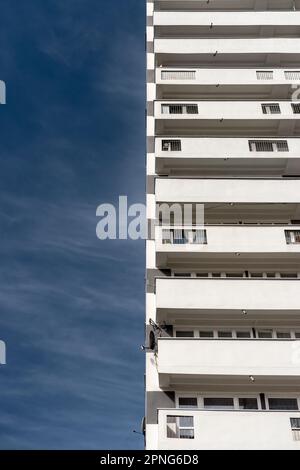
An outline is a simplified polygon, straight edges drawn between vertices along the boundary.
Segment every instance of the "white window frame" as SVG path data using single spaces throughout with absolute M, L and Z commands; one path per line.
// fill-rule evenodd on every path
M 281 410 L 273 410 L 269 408 L 269 399 L 281 399 L 279 398 L 288 399 L 297 399 L 298 409 L 299 410 L 284 410 L 281 411 L 291 412 L 291 413 L 294 412 L 300 411 L 300 396 L 297 395 L 297 393 L 267 393 L 265 394 L 265 398 L 266 410 L 269 411 L 274 412 L 278 411 L 280 412 Z

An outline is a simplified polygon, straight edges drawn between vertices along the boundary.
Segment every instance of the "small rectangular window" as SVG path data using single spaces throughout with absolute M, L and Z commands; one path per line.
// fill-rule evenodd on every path
M 233 398 L 204 398 L 204 408 L 209 409 L 221 410 L 224 409 L 234 409 L 234 402 Z
M 176 331 L 176 337 L 179 338 L 190 338 L 194 337 L 194 331 L 186 331 L 182 330 L 184 331 Z
M 283 332 L 277 331 L 276 333 L 276 337 L 279 339 L 291 339 L 291 333 L 289 332 Z
M 267 278 L 275 278 L 276 276 L 276 274 L 274 273 L 266 273 Z
M 209 274 L 208 276 L 208 273 L 197 273 L 196 276 L 200 278 L 208 278 Z
M 214 332 L 212 331 L 207 331 L 203 330 L 205 331 L 200 331 L 199 334 L 200 338 L 213 338 L 214 336 Z
M 300 330 L 299 332 L 295 332 L 295 337 L 296 339 L 300 339 Z
M 239 398 L 239 409 L 244 410 L 256 410 L 258 409 L 258 405 L 257 398 Z
M 226 277 L 229 278 L 242 278 L 244 277 L 244 273 L 226 273 Z
M 268 401 L 270 410 L 298 410 L 298 402 L 296 398 L 269 398 Z
M 286 243 L 289 244 L 300 244 L 300 231 L 298 230 L 285 230 Z
M 236 334 L 237 338 L 240 339 L 247 339 L 251 338 L 251 332 L 249 331 L 237 331 Z
M 169 151 L 174 152 L 181 151 L 181 141 L 179 140 L 162 140 L 162 151 Z
M 191 277 L 191 273 L 184 273 L 176 272 L 175 274 L 174 272 L 174 277 L 182 277 L 187 278 Z
M 294 114 L 300 114 L 300 103 L 293 103 L 291 104 L 292 108 Z
M 218 337 L 221 338 L 232 338 L 233 334 L 232 336 L 232 331 L 218 331 Z
M 293 440 L 296 441 L 300 441 L 300 418 L 290 418 L 291 428 L 292 428 Z
M 195 397 L 179 397 L 179 401 L 178 399 L 179 404 L 179 408 L 196 408 L 198 407 L 197 398 Z
M 284 278 L 289 279 L 293 279 L 298 278 L 298 277 L 297 273 L 282 273 L 281 272 L 280 277 L 284 279 Z
M 167 438 L 188 439 L 194 439 L 194 418 L 191 416 L 171 416 L 167 415 Z
M 266 103 L 268 104 L 263 104 L 261 105 L 262 107 L 263 114 L 281 114 L 281 112 L 280 105 L 277 103 Z
M 288 80 L 300 80 L 300 71 L 287 71 L 283 72 L 285 73 L 285 78 Z
M 263 277 L 263 273 L 251 273 L 251 278 L 262 278 Z
M 287 152 L 289 151 L 288 142 L 285 140 L 278 140 L 274 141 L 270 140 L 249 140 L 249 150 L 252 152 Z
M 258 333 L 258 338 L 263 339 L 269 339 L 273 338 L 273 334 L 272 330 L 259 330 Z
M 256 71 L 256 75 L 258 80 L 272 80 L 273 78 L 273 71 L 263 70 L 258 70 L 260 71 Z

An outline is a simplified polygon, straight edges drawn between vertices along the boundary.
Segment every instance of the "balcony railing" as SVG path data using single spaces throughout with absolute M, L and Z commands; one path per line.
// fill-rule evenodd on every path
M 185 70 L 175 71 L 177 70 L 173 70 L 169 71 L 165 70 L 161 72 L 161 79 L 164 80 L 195 80 L 196 78 L 196 71 Z
M 249 148 L 251 152 L 287 152 L 289 151 L 288 142 L 285 140 L 249 140 Z
M 165 244 L 199 244 L 204 245 L 202 244 L 207 244 L 207 237 L 206 230 L 200 229 L 163 229 L 162 234 L 162 243 Z

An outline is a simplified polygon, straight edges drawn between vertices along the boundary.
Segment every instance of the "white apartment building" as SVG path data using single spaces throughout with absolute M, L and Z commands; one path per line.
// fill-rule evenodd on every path
M 149 232 L 146 248 L 147 279 L 146 286 L 146 448 L 150 450 L 241 449 L 300 449 L 300 0 L 147 0 L 147 213 Z M 159 217 L 157 204 L 171 206 L 176 203 L 181 209 L 187 204 L 193 206 L 188 221 L 179 223 Z M 196 204 L 205 212 L 200 226 L 196 217 Z

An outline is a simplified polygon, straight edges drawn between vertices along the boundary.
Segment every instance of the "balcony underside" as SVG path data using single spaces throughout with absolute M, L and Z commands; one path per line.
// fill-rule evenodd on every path
M 218 76 L 216 73 L 215 80 L 215 84 L 161 84 L 157 85 L 157 99 L 161 100 L 166 99 L 173 100 L 180 99 L 184 100 L 185 99 L 198 100 L 202 99 L 213 100 L 218 99 L 255 100 L 275 100 L 290 99 L 295 90 L 291 84 L 281 83 L 283 84 L 252 84 L 242 84 L 237 80 L 238 84 L 227 84 L 229 85 L 218 84 Z
M 257 252 L 239 253 L 239 256 L 235 253 L 208 253 L 194 251 L 189 253 L 183 251 L 175 253 L 156 252 L 156 260 L 157 266 L 161 268 L 180 269 L 200 269 L 206 267 L 204 269 L 222 271 L 232 267 L 244 270 L 262 269 L 266 270 L 275 271 L 285 270 L 289 269 L 296 272 L 300 271 L 300 252 L 288 253 L 269 253 Z
M 216 390 L 218 387 L 224 392 L 233 388 L 243 389 L 249 391 L 249 385 L 253 391 L 260 391 L 263 389 L 281 388 L 281 390 L 300 390 L 300 375 L 274 375 L 270 376 L 262 375 L 255 375 L 255 383 L 250 382 L 249 377 L 251 373 L 247 375 L 226 375 L 226 373 L 222 374 L 201 375 L 189 374 L 159 374 L 159 384 L 162 389 L 176 389 L 181 390 L 191 388 L 189 389 L 194 389 L 197 387 L 201 387 L 201 389 L 212 389 Z
M 155 132 L 157 136 L 169 135 L 170 136 L 234 136 L 250 136 L 254 135 L 261 136 L 270 136 L 291 137 L 300 135 L 300 121 L 299 123 L 300 114 L 295 116 L 299 119 L 262 119 L 226 119 L 222 120 L 222 110 L 220 107 L 220 119 L 203 119 L 199 118 L 195 119 L 156 119 L 155 124 Z
M 244 314 L 242 308 L 233 310 L 224 308 L 220 309 L 204 309 L 200 307 L 198 309 L 182 308 L 156 308 L 156 321 L 161 324 L 165 324 L 177 326 L 181 326 L 185 328 L 205 323 L 207 328 L 213 325 L 221 326 L 228 328 L 233 325 L 237 325 L 242 329 L 252 327 L 254 321 L 256 326 L 266 328 L 272 328 L 277 327 L 285 328 L 292 324 L 300 328 L 299 314 L 300 316 L 300 305 L 298 309 L 290 310 L 286 310 L 282 309 L 278 310 L 272 309 L 255 310 L 247 309 L 247 315 Z M 241 306 L 244 304 L 241 301 Z
M 154 29 L 155 38 L 173 38 L 177 39 L 181 38 L 185 39 L 189 38 L 194 39 L 220 39 L 225 38 L 236 39 L 238 40 L 247 38 L 251 39 L 264 38 L 298 38 L 300 34 L 300 28 L 298 24 L 292 25 L 218 25 L 214 24 L 212 28 L 208 25 L 168 25 L 155 26 Z M 257 23 L 259 22 L 259 18 L 256 19 Z
M 207 66 L 212 67 L 231 66 L 239 67 L 246 66 L 261 67 L 298 67 L 300 62 L 300 52 L 290 53 L 259 53 L 261 52 L 253 53 L 220 53 L 216 55 L 212 53 L 192 54 L 187 54 L 169 53 L 156 53 L 156 66 L 171 67 L 185 66 L 188 67 Z M 173 51 L 177 51 L 175 47 Z
M 255 156 L 247 158 L 225 158 L 225 153 L 223 158 L 199 158 L 180 157 L 174 158 L 170 157 L 166 158 L 160 157 L 156 157 L 156 172 L 159 174 L 174 176 L 240 176 L 271 176 L 300 175 L 300 158 L 279 158 L 275 156 L 268 158 L 262 158 Z
M 217 201 L 216 202 L 204 203 L 204 220 L 206 224 L 232 224 L 237 223 L 241 224 L 254 223 L 252 224 L 260 223 L 264 224 L 273 223 L 287 224 L 294 220 L 300 220 L 300 204 L 296 204 L 289 203 L 285 204 L 275 203 L 274 204 L 262 203 L 224 203 Z M 193 204 L 192 224 L 197 220 L 195 215 L 197 204 L 201 204 L 201 201 L 193 203 L 189 201 L 186 202 Z M 184 213 L 184 205 L 179 203 L 182 209 L 182 213 Z M 173 206 L 173 202 L 166 202 L 169 206 Z
M 256 0 L 231 0 L 224 2 L 224 0 L 214 0 L 214 2 L 201 2 L 193 0 L 155 0 L 155 10 L 160 11 L 269 11 L 267 10 L 276 11 L 293 11 L 294 6 L 298 11 L 300 7 L 299 0 L 284 0 L 286 1 L 278 0 L 269 0 L 260 2 Z

